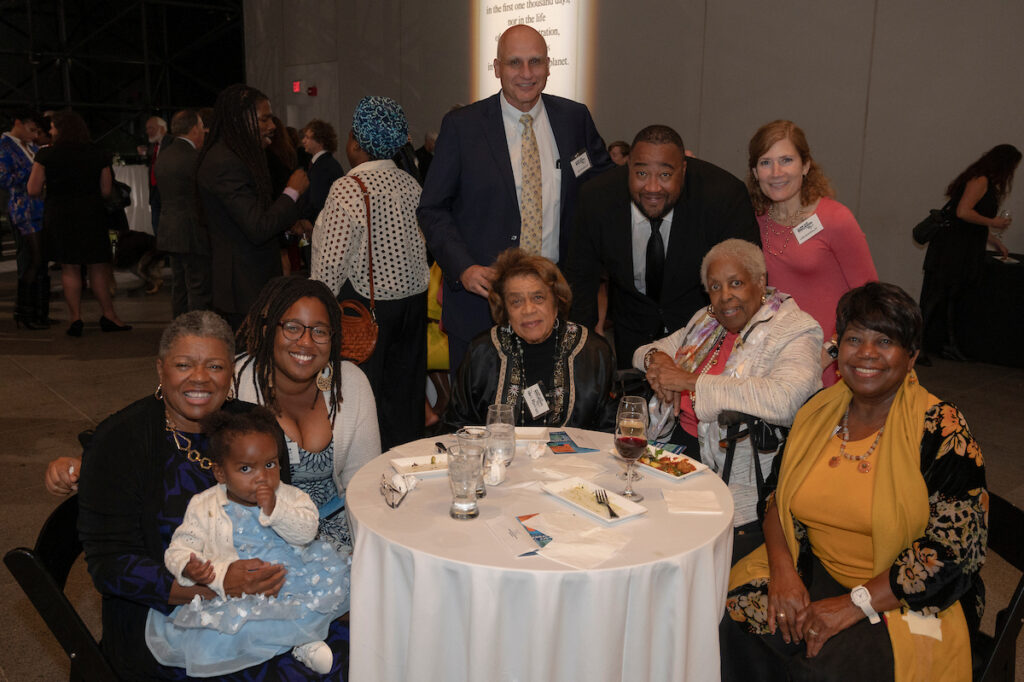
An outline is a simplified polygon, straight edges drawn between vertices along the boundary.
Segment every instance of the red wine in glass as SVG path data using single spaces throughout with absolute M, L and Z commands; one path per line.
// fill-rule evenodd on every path
M 641 437 L 627 436 L 616 438 L 615 443 L 616 450 L 623 459 L 630 460 L 636 460 L 643 454 L 647 446 L 647 440 Z

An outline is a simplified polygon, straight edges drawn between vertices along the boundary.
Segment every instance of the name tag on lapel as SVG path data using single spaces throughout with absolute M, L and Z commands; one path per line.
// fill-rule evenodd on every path
M 802 244 L 823 230 L 823 226 L 817 215 L 814 215 L 793 228 L 793 234 L 797 239 L 799 244 Z
M 574 156 L 572 158 L 570 163 L 574 173 L 577 178 L 592 168 L 592 164 L 586 150 L 581 150 Z

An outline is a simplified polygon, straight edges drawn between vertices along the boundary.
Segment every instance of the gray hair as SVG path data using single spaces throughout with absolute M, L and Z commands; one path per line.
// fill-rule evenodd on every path
M 718 243 L 709 250 L 702 260 L 700 272 L 701 281 L 706 291 L 708 290 L 708 283 L 707 276 L 711 263 L 722 257 L 734 259 L 755 282 L 766 275 L 766 264 L 761 248 L 751 242 L 736 238 L 730 238 Z
M 214 312 L 206 310 L 198 310 L 185 313 L 174 319 L 165 329 L 161 337 L 157 356 L 162 359 L 166 356 L 172 345 L 180 338 L 186 336 L 191 336 L 216 339 L 222 341 L 227 346 L 229 358 L 234 358 L 235 350 L 235 341 L 233 332 L 225 320 Z

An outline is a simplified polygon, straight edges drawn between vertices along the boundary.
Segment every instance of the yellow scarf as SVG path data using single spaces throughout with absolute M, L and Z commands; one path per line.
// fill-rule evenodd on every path
M 911 370 L 898 391 L 889 412 L 879 446 L 881 457 L 877 462 L 872 514 L 873 575 L 887 572 L 898 555 L 925 531 L 929 518 L 928 491 L 920 470 L 920 447 L 926 410 L 939 401 L 918 384 L 915 371 Z M 941 641 L 929 636 L 912 634 L 899 608 L 884 613 L 893 650 L 896 682 L 970 680 L 971 660 L 968 630 L 958 601 L 937 615 L 941 626 Z M 848 406 L 853 392 L 841 381 L 811 398 L 798 412 L 785 448 L 775 500 L 788 546 L 795 563 L 799 548 L 789 507 L 794 495 L 810 471 Z M 733 567 L 730 578 L 730 589 L 768 575 L 767 553 L 763 545 Z

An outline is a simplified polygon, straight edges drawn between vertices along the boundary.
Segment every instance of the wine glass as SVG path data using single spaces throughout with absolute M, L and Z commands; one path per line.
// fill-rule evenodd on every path
M 999 212 L 997 217 L 1002 218 L 1008 220 L 1012 220 L 1012 213 L 1010 209 L 1004 209 Z M 1008 226 L 1004 227 L 998 228 L 993 228 L 993 230 L 1000 239 L 1008 228 Z
M 615 446 L 619 455 L 627 461 L 626 484 L 625 490 L 619 494 L 627 499 L 638 502 L 643 500 L 643 496 L 632 490 L 632 475 L 636 460 L 646 451 L 647 445 L 646 431 L 648 423 L 648 407 L 646 402 L 641 396 L 624 396 L 620 402 L 616 418 L 615 439 Z

